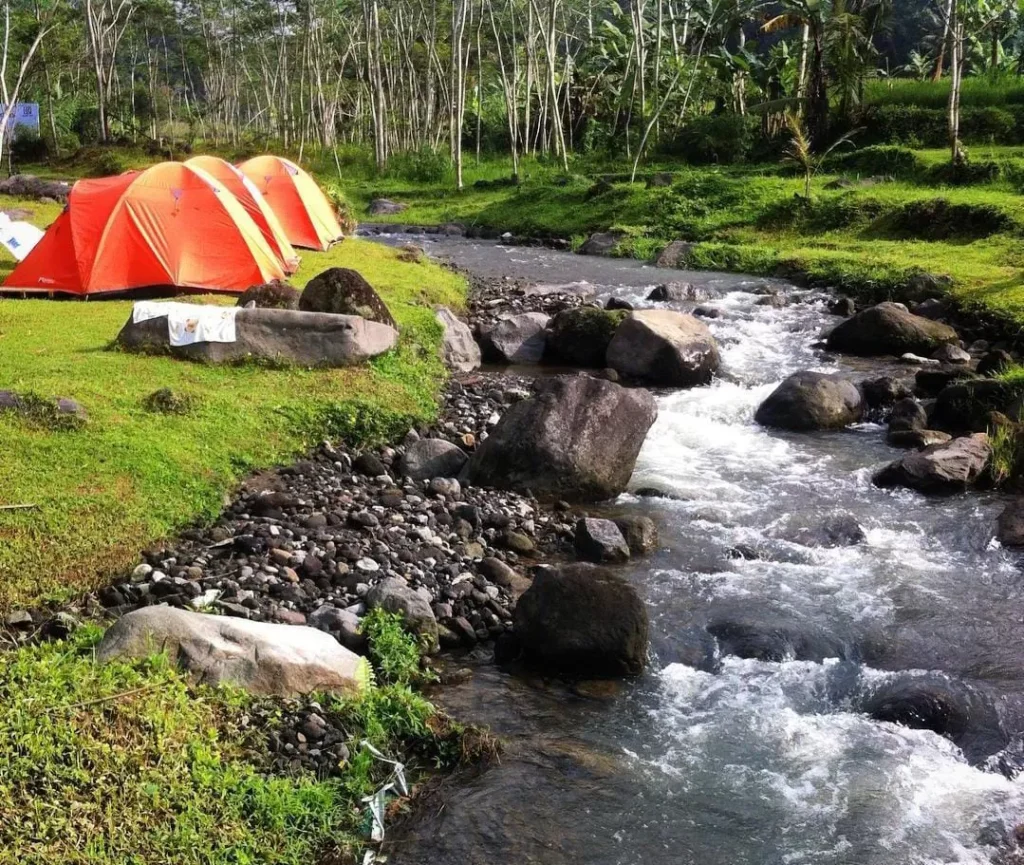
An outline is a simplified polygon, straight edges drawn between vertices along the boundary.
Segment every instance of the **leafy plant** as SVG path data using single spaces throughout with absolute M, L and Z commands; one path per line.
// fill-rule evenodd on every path
M 812 180 L 832 153 L 842 146 L 852 143 L 853 132 L 849 132 L 841 136 L 821 153 L 815 153 L 810 139 L 799 116 L 794 111 L 788 111 L 785 116 L 786 124 L 791 136 L 791 142 L 785 153 L 784 159 L 798 167 L 804 175 L 804 196 L 808 201 L 811 197 Z

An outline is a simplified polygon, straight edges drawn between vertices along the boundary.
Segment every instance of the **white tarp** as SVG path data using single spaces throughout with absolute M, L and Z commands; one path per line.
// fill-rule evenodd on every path
M 24 259 L 44 235 L 43 231 L 27 222 L 21 221 L 12 221 L 6 213 L 0 211 L 0 242 L 19 262 Z
M 236 341 L 236 316 L 240 308 L 190 304 L 179 302 L 167 302 L 141 301 L 135 303 L 133 309 L 133 323 L 166 316 L 168 321 L 169 343 L 173 346 L 181 346 L 202 342 L 213 342 L 230 343 Z

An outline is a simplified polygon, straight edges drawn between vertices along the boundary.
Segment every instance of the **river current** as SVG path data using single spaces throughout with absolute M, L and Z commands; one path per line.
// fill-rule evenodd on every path
M 1001 500 L 993 493 L 938 499 L 872 487 L 871 473 L 901 453 L 885 444 L 884 427 L 867 423 L 842 432 L 788 435 L 756 426 L 753 411 L 778 382 L 799 368 L 850 372 L 857 379 L 911 369 L 824 354 L 813 345 L 834 323 L 819 295 L 774 281 L 717 274 L 662 271 L 641 264 L 456 238 L 417 237 L 430 254 L 486 276 L 512 276 L 550 283 L 589 281 L 602 301 L 613 294 L 642 308 L 653 285 L 681 280 L 719 290 L 721 317 L 707 320 L 722 349 L 722 372 L 710 387 L 657 393 L 660 414 L 643 447 L 630 488 L 612 510 L 647 513 L 660 527 L 660 551 L 621 569 L 649 605 L 653 657 L 644 676 L 617 689 L 570 688 L 513 676 L 481 663 L 465 683 L 440 690 L 437 700 L 461 719 L 489 725 L 511 743 L 500 764 L 445 791 L 442 806 L 411 821 L 392 841 L 391 863 L 553 863 L 739 865 L 989 863 L 1024 818 L 1024 784 L 991 769 L 992 758 L 1024 730 L 1024 591 L 1020 558 L 993 540 Z M 949 721 L 946 735 L 885 720 L 886 697 L 939 693 Z M 851 546 L 820 546 L 822 525 L 858 522 L 867 538 Z M 782 308 L 761 305 L 759 289 L 780 286 L 794 302 Z M 636 495 L 653 487 L 664 496 Z

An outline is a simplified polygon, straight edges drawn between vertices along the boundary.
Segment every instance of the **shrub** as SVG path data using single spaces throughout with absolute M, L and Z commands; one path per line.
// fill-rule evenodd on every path
M 881 221 L 875 228 L 882 233 L 932 241 L 955 239 L 978 239 L 1012 229 L 1015 224 L 1010 216 L 993 205 L 953 204 L 943 197 L 909 202 Z
M 382 683 L 405 685 L 423 680 L 425 676 L 420 664 L 420 651 L 415 637 L 404 628 L 402 615 L 378 608 L 373 610 L 362 620 L 362 631 L 368 642 L 370 659 L 377 677 Z
M 382 174 L 385 176 L 420 183 L 441 183 L 449 177 L 452 169 L 451 161 L 447 155 L 428 147 L 424 147 L 418 151 L 394 154 L 390 159 Z
M 23 128 L 19 128 L 11 143 L 11 159 L 15 164 L 34 163 L 45 161 L 49 154 L 48 147 L 44 139 L 34 130 L 27 130 Z
M 127 165 L 122 155 L 112 149 L 104 149 L 96 153 L 86 173 L 91 177 L 102 177 L 118 175 L 122 173 L 127 169 Z
M 143 401 L 143 407 L 153 413 L 182 415 L 187 414 L 194 408 L 196 401 L 191 395 L 178 393 L 166 387 L 149 394 Z
M 906 147 L 890 145 L 875 145 L 851 152 L 833 155 L 826 164 L 828 171 L 855 173 L 868 176 L 888 176 L 904 178 L 915 175 L 921 168 L 920 159 L 914 151 Z
M 750 154 L 759 124 L 757 118 L 729 113 L 694 118 L 680 131 L 675 140 L 667 149 L 672 153 L 696 164 L 731 164 L 744 161 Z
M 960 186 L 967 185 L 981 185 L 993 182 L 999 178 L 1001 173 L 1001 167 L 998 163 L 991 161 L 971 162 L 966 160 L 955 163 L 946 162 L 932 167 L 927 174 L 928 181 L 932 183 Z

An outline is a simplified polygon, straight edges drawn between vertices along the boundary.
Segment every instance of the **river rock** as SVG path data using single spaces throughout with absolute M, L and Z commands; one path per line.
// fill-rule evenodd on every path
M 402 475 L 420 481 L 435 478 L 457 478 L 468 458 L 464 451 L 456 445 L 442 439 L 430 438 L 416 441 L 408 447 L 402 461 Z
M 532 585 L 519 600 L 514 613 L 514 632 L 522 647 L 527 660 L 543 669 L 574 675 L 597 676 L 638 675 L 646 664 L 649 625 L 646 607 L 631 584 L 604 568 L 584 563 L 554 568 L 538 569 Z
M 533 312 L 504 316 L 491 328 L 482 334 L 481 342 L 486 359 L 493 362 L 509 364 L 539 364 L 544 357 L 546 343 L 546 328 L 550 318 L 544 313 Z
M 1013 420 L 1020 420 L 1019 401 L 1024 393 L 1022 384 L 994 379 L 979 379 L 954 383 L 940 391 L 931 414 L 931 426 L 955 434 L 987 431 L 990 425 L 990 414 L 995 411 L 1006 415 Z
M 580 307 L 559 312 L 548 323 L 545 341 L 545 359 L 551 363 L 583 367 L 604 368 L 608 346 L 626 314 L 620 311 L 609 311 L 593 307 Z
M 685 263 L 693 247 L 693 243 L 681 240 L 677 240 L 671 242 L 659 253 L 654 262 L 657 267 L 669 269 L 682 267 Z
M 596 377 L 557 377 L 538 382 L 535 395 L 510 407 L 468 462 L 464 477 L 473 484 L 530 492 L 542 497 L 572 501 L 598 501 L 614 498 L 626 489 L 644 439 L 658 413 L 654 397 L 644 390 L 628 389 Z
M 921 429 L 913 429 L 909 430 L 890 430 L 887 434 L 887 442 L 894 447 L 917 450 L 921 450 L 932 445 L 944 443 L 950 441 L 952 437 L 947 433 L 935 430 Z
M 655 287 L 647 296 L 647 301 L 658 302 L 684 302 L 691 301 L 696 302 L 709 300 L 719 297 L 718 293 L 710 289 L 683 282 L 670 282 Z
M 907 352 L 922 355 L 929 355 L 942 345 L 957 342 L 957 334 L 951 327 L 910 313 L 901 305 L 886 302 L 867 309 L 839 324 L 828 336 L 827 345 L 830 350 L 861 356 L 893 355 L 900 356 Z
M 393 327 L 356 316 L 263 308 L 239 309 L 236 316 L 236 341 L 231 343 L 201 342 L 180 346 L 170 346 L 167 317 L 159 317 L 136 323 L 130 317 L 116 338 L 118 344 L 129 351 L 154 354 L 165 354 L 210 364 L 233 363 L 255 359 L 311 367 L 342 367 L 360 363 L 390 350 L 398 343 L 398 333 Z
M 965 365 L 945 363 L 934 367 L 919 370 L 915 375 L 915 392 L 921 397 L 936 397 L 945 387 L 956 382 L 980 378 Z
M 634 310 L 634 305 L 627 300 L 612 296 L 606 302 L 604 308 L 609 311 L 623 310 L 624 311 L 630 311 Z
M 401 614 L 406 626 L 420 637 L 426 650 L 431 654 L 439 649 L 438 636 L 438 623 L 429 602 L 400 578 L 394 577 L 385 579 L 370 588 L 365 599 L 368 609 L 381 608 L 389 612 Z
M 311 626 L 331 634 L 345 647 L 357 653 L 364 654 L 366 649 L 366 639 L 361 630 L 359 617 L 354 613 L 345 609 L 340 609 L 331 604 L 323 604 L 307 616 L 307 623 Z
M 164 606 L 151 606 L 130 612 L 118 620 L 107 632 L 96 650 L 99 661 L 145 658 L 156 652 L 165 652 L 183 668 L 208 685 L 231 684 L 256 694 L 292 697 L 317 691 L 357 694 L 366 690 L 370 676 L 367 662 L 344 647 L 326 633 L 309 627 L 247 621 L 243 619 L 197 613 Z
M 860 388 L 867 406 L 872 409 L 886 408 L 903 399 L 912 396 L 910 388 L 901 381 L 889 376 L 883 376 L 873 379 L 865 380 L 860 383 Z
M 575 550 L 580 559 L 596 563 L 623 563 L 629 559 L 630 551 L 626 541 L 617 525 L 611 520 L 587 517 L 578 521 L 575 530 Z
M 830 314 L 845 317 L 853 316 L 856 312 L 856 305 L 853 299 L 845 296 L 841 296 L 830 302 L 827 307 Z
M 618 527 L 626 541 L 632 555 L 641 556 L 653 551 L 658 545 L 659 539 L 657 527 L 651 518 L 641 515 L 627 515 L 622 517 L 615 518 L 614 522 Z
M 609 257 L 614 255 L 619 244 L 625 237 L 624 232 L 598 232 L 591 235 L 578 250 L 579 254 Z
M 987 434 L 978 433 L 958 438 L 945 443 L 932 445 L 892 463 L 877 473 L 873 479 L 875 485 L 883 488 L 903 486 L 928 494 L 951 494 L 964 491 L 980 478 L 987 467 L 991 454 L 991 448 Z
M 933 352 L 932 358 L 938 360 L 942 363 L 965 365 L 970 363 L 972 359 L 968 352 L 956 345 L 948 343 L 941 346 Z
M 922 405 L 912 398 L 907 398 L 899 401 L 892 407 L 888 415 L 888 429 L 890 433 L 925 429 L 928 424 L 928 417 Z
M 1000 349 L 995 349 L 987 353 L 982 357 L 977 366 L 976 371 L 979 375 L 985 377 L 997 375 L 1013 366 L 1015 362 L 1012 355 L 1007 351 Z
M 860 420 L 864 411 L 864 401 L 858 388 L 850 381 L 840 376 L 808 371 L 800 371 L 792 375 L 780 384 L 757 409 L 754 419 L 761 425 L 776 428 L 797 431 L 839 429 Z
M 608 366 L 622 375 L 658 386 L 675 387 L 688 387 L 708 383 L 719 367 L 720 359 L 718 347 L 707 326 L 693 316 L 669 310 L 643 310 L 630 313 L 617 330 L 608 347 L 606 358 Z
M 947 300 L 939 298 L 928 298 L 914 305 L 912 311 L 914 315 L 934 320 L 941 320 L 949 313 L 949 304 Z
M 397 202 L 383 198 L 375 198 L 369 204 L 367 210 L 368 214 L 372 216 L 391 215 L 401 213 L 408 209 L 408 204 Z
M 303 311 L 355 316 L 386 325 L 397 330 L 397 324 L 384 302 L 370 284 L 357 271 L 346 268 L 330 268 L 317 275 L 308 283 L 299 299 L 299 309 Z
M 1024 547 L 1024 498 L 1018 497 L 1006 505 L 998 518 L 997 529 L 997 538 L 1004 547 Z
M 443 327 L 442 346 L 443 358 L 451 370 L 462 373 L 472 372 L 481 366 L 481 352 L 468 325 L 461 320 L 447 307 L 439 307 L 435 312 L 435 318 Z
M 836 513 L 828 516 L 818 526 L 805 528 L 797 532 L 793 539 L 797 543 L 810 547 L 835 548 L 853 546 L 864 542 L 867 538 L 865 531 L 852 514 L 846 513 Z

